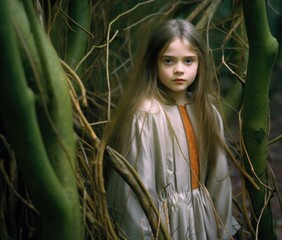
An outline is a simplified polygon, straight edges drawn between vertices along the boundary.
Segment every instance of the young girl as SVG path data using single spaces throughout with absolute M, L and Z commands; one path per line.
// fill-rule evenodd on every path
M 222 120 L 215 106 L 211 104 L 211 74 L 208 69 L 210 64 L 206 47 L 203 40 L 192 24 L 184 20 L 170 20 L 161 25 L 151 36 L 142 59 L 142 64 L 135 65 L 134 74 L 130 79 L 132 87 L 127 94 L 122 96 L 123 100 L 117 114 L 112 131 L 112 145 L 117 148 L 136 170 L 159 210 L 163 223 L 167 228 L 172 239 L 193 239 L 198 240 L 213 239 L 232 239 L 238 228 L 238 224 L 232 216 L 232 194 L 231 183 L 225 154 L 222 149 L 224 138 Z M 107 196 L 110 212 L 117 225 L 129 239 L 152 239 L 152 231 L 144 213 L 134 193 L 126 183 L 114 170 L 109 176 L 107 187 Z

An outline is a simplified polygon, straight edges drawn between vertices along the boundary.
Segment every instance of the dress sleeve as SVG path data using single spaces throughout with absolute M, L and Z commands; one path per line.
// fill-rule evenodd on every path
M 220 148 L 218 153 L 218 157 L 214 167 L 212 171 L 211 170 L 206 181 L 206 186 L 209 192 L 213 202 L 215 210 L 215 214 L 218 218 L 218 222 L 221 236 L 222 239 L 228 239 L 235 234 L 239 227 L 239 225 L 232 215 L 232 187 L 226 155 L 224 149 Z M 222 120 L 218 112 L 217 113 L 218 117 L 221 136 L 224 137 L 224 133 Z
M 110 177 L 107 192 L 108 203 L 111 214 L 115 220 L 115 221 L 124 232 L 129 239 L 152 239 L 152 232 L 146 216 L 143 211 L 135 194 L 127 184 L 117 173 L 113 172 Z M 122 154 L 130 164 L 134 167 L 146 188 L 154 199 L 156 199 L 156 190 L 154 172 L 155 172 L 154 161 L 152 154 L 153 149 L 152 142 L 153 135 L 148 116 L 145 114 L 135 114 L 130 129 L 123 142 L 123 149 L 120 150 Z

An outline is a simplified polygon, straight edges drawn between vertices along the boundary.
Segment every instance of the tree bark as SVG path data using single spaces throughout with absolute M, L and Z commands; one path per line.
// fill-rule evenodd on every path
M 278 51 L 278 45 L 276 39 L 271 35 L 268 24 L 266 13 L 265 0 L 254 0 L 256 1 L 243 0 L 243 8 L 246 28 L 249 44 L 249 54 L 247 74 L 244 92 L 244 96 L 242 112 L 242 124 L 243 146 L 245 147 L 244 160 L 245 167 L 248 172 L 260 186 L 260 190 L 256 190 L 247 181 L 246 184 L 249 194 L 254 215 L 252 220 L 253 226 L 256 231 L 256 239 L 275 239 L 274 228 L 270 204 L 267 200 L 271 194 L 268 188 L 264 186 L 268 184 L 267 178 L 266 165 L 267 159 L 268 145 L 269 95 L 269 86 L 273 67 Z

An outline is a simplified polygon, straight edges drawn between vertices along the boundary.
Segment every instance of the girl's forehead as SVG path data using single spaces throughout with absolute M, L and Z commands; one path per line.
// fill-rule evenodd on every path
M 196 50 L 194 46 L 185 38 L 181 38 L 177 37 L 178 38 L 174 38 L 164 46 L 160 53 L 160 55 L 162 55 L 167 52 L 176 50 L 176 49 L 181 51 L 182 50 L 188 50 L 195 53 L 196 55 Z

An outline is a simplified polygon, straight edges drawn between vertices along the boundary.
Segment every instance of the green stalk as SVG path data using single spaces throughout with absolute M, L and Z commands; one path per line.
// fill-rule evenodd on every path
M 247 181 L 247 187 L 250 197 L 254 214 L 253 224 L 254 228 L 258 230 L 257 235 L 258 239 L 275 239 L 274 235 L 273 222 L 270 203 L 266 201 L 270 193 L 265 186 L 268 184 L 266 171 L 266 167 L 268 146 L 268 129 L 269 107 L 269 86 L 273 67 L 278 51 L 278 45 L 276 40 L 271 34 L 268 25 L 266 13 L 265 0 L 257 0 L 255 1 L 243 0 L 243 6 L 246 28 L 249 44 L 249 58 L 246 81 L 244 91 L 244 96 L 242 114 L 242 127 L 243 139 L 246 149 L 246 153 L 244 157 L 244 163 L 248 172 L 260 186 L 260 190 L 255 190 Z
M 72 124 L 72 111 L 66 77 L 56 54 L 38 21 L 30 1 L 24 1 L 24 4 L 31 30 L 27 35 L 31 34 L 37 51 L 29 52 L 33 59 L 39 59 L 39 65 L 35 70 L 39 72 L 42 89 L 48 97 L 42 98 L 38 92 L 33 92 L 28 84 L 34 76 L 26 75 L 21 58 L 16 36 L 13 28 L 11 16 L 18 14 L 9 5 L 13 6 L 25 16 L 23 6 L 18 0 L 1 0 L 0 17 L 0 43 L 3 48 L 0 58 L 1 79 L 0 98 L 0 104 L 1 116 L 19 164 L 27 185 L 31 192 L 32 198 L 42 217 L 43 227 L 42 239 L 81 239 L 81 223 L 80 208 L 75 176 L 75 142 Z M 20 27 L 25 21 L 17 23 L 15 19 L 16 30 L 29 29 L 29 27 Z
M 51 219 L 67 211 L 67 206 L 53 207 L 58 206 L 57 203 L 66 201 L 66 197 L 61 190 L 60 184 L 56 176 L 53 171 L 46 152 L 44 146 L 37 120 L 35 108 L 35 97 L 33 93 L 30 89 L 27 84 L 22 65 L 16 39 L 11 20 L 7 0 L 1 0 L 0 17 L 1 17 L 0 26 L 0 43 L 3 48 L 0 58 L 1 79 L 0 100 L 1 117 L 4 123 L 22 171 L 29 186 L 36 200 L 38 208 L 43 216 L 47 219 Z M 49 199 L 48 202 L 41 200 Z
M 89 34 L 90 22 L 90 0 L 73 0 L 69 2 L 69 16 L 70 18 L 69 23 L 72 29 L 68 29 L 68 33 L 67 44 L 66 49 L 65 60 L 71 68 L 75 69 L 78 75 L 81 76 L 82 72 L 81 66 L 77 69 L 79 63 L 82 59 L 84 57 L 87 46 Z

